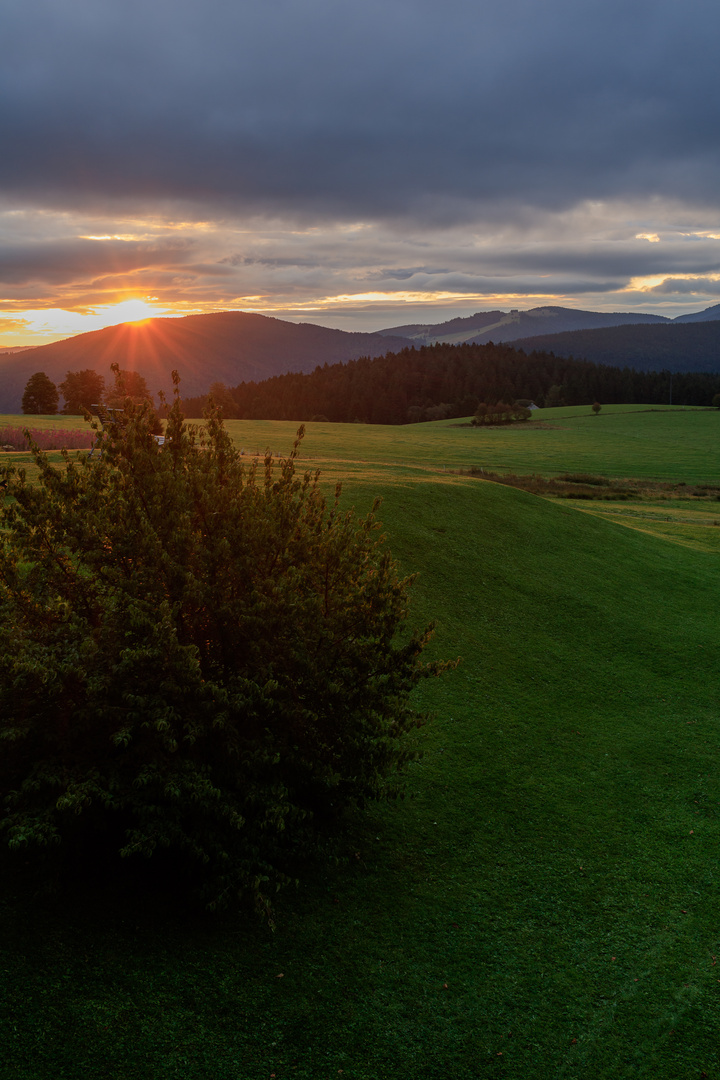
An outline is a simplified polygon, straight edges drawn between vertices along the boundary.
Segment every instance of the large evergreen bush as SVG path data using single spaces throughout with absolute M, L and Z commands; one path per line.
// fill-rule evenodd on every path
M 288 458 L 247 464 L 237 452 L 217 415 L 209 415 L 205 428 L 187 427 L 176 398 L 161 447 L 151 434 L 148 407 L 128 404 L 122 422 L 99 434 L 94 457 L 67 455 L 60 469 L 36 451 L 41 480 L 32 484 L 12 468 L 3 469 L 8 494 L 2 514 L 3 544 L 0 560 L 0 783 L 5 809 L 0 828 L 9 848 L 102 851 L 114 843 L 124 856 L 150 856 L 162 849 L 198 871 L 211 905 L 249 891 L 263 905 L 274 888 L 294 874 L 298 854 L 313 844 L 320 822 L 339 819 L 347 807 L 394 792 L 400 769 L 418 753 L 411 732 L 422 720 L 409 706 L 408 694 L 420 677 L 443 669 L 419 660 L 429 632 L 396 637 L 407 617 L 408 586 L 383 544 L 373 512 L 361 521 L 323 498 L 316 474 L 296 475 L 297 441 Z

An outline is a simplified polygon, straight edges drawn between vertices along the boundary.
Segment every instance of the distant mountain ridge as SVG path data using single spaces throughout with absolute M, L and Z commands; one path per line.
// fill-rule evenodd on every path
M 471 316 L 436 324 L 411 324 L 380 330 L 380 334 L 409 338 L 416 346 L 433 344 L 440 342 L 455 344 L 463 343 L 478 344 L 510 342 L 537 336 L 634 324 L 670 324 L 720 320 L 720 303 L 701 312 L 679 316 L 674 319 L 655 314 L 587 311 L 554 306 L 545 306 L 522 311 L 516 309 L 506 312 L 498 310 L 476 313 Z
M 384 335 L 335 330 L 308 323 L 297 324 L 258 314 L 235 311 L 148 320 L 141 323 L 125 323 L 30 349 L 18 354 L 0 355 L 0 412 L 19 413 L 25 384 L 32 374 L 41 370 L 58 385 L 69 371 L 92 369 L 109 381 L 111 363 L 117 363 L 124 369 L 141 371 L 152 394 L 172 391 L 171 373 L 174 368 L 180 372 L 182 395 L 188 397 L 206 393 L 214 381 L 234 385 L 247 380 L 262 380 L 279 373 L 312 371 L 319 364 L 344 362 L 363 356 L 375 357 L 410 345 L 406 339 Z
M 670 321 L 674 323 L 703 322 L 720 320 L 720 304 L 717 304 L 700 312 L 692 313 L 679 316 Z
M 0 412 L 19 413 L 23 391 L 30 375 L 41 370 L 58 385 L 68 372 L 91 368 L 109 380 L 111 363 L 142 372 L 152 393 L 170 390 L 172 369 L 179 370 L 183 397 L 204 395 L 215 381 L 231 386 L 293 372 L 309 372 L 319 365 L 343 363 L 365 356 L 372 358 L 438 342 L 480 344 L 506 342 L 528 351 L 538 349 L 639 370 L 720 371 L 720 303 L 703 311 L 671 319 L 651 314 L 589 312 L 557 307 L 534 308 L 524 312 L 492 310 L 438 324 L 409 324 L 372 333 L 353 333 L 246 312 L 232 311 L 121 324 L 19 352 L 0 352 Z
M 581 358 L 597 364 L 631 368 L 637 371 L 705 372 L 714 373 L 720 372 L 720 320 L 710 321 L 684 321 L 674 320 L 661 325 L 628 325 L 531 337 L 513 341 L 512 346 L 527 352 L 551 352 L 558 356 Z

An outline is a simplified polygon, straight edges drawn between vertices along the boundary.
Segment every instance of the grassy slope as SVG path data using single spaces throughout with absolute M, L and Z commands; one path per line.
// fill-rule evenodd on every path
M 717 558 L 496 484 L 380 466 L 366 476 L 352 469 L 347 499 L 363 509 L 380 489 L 390 546 L 408 569 L 418 570 L 416 618 L 438 618 L 437 652 L 465 658 L 459 670 L 422 689 L 422 701 L 438 714 L 425 733 L 426 756 L 409 777 L 412 797 L 395 807 L 377 807 L 351 840 L 348 865 L 320 872 L 311 886 L 281 899 L 275 936 L 247 925 L 191 921 L 160 897 L 149 907 L 95 895 L 65 906 L 25 907 L 6 899 L 1 926 L 5 987 L 2 1008 L 8 1077 L 65 1077 L 302 1078 L 569 1077 L 714 1077 L 720 1000 L 717 850 L 719 825 Z

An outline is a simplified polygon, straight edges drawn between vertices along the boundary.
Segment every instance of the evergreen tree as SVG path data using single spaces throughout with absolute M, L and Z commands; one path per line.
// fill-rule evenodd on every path
M 218 381 L 213 383 L 210 388 L 209 394 L 215 406 L 220 409 L 224 419 L 231 419 L 235 418 L 237 412 L 235 403 L 232 396 L 224 383 Z
M 203 429 L 185 425 L 177 399 L 168 419 L 164 448 L 151 438 L 148 407 L 129 406 L 124 421 L 97 435 L 102 454 L 70 457 L 57 469 L 38 451 L 39 482 L 32 484 L 10 465 L 0 471 L 8 495 L 0 519 L 5 540 L 0 553 L 0 784 L 6 806 L 0 829 L 10 847 L 26 852 L 56 845 L 96 857 L 114 847 L 124 856 L 149 856 L 164 850 L 196 873 L 211 904 L 220 904 L 245 890 L 266 906 L 270 890 L 298 872 L 299 857 L 316 843 L 318 823 L 339 821 L 345 808 L 397 792 L 399 770 L 418 753 L 411 733 L 422 720 L 408 705 L 408 694 L 419 679 L 444 668 L 419 662 L 430 631 L 395 638 L 407 617 L 408 587 L 378 534 L 374 511 L 362 521 L 340 511 L 337 499 L 328 507 L 315 474 L 296 475 L 299 438 L 288 458 L 246 466 L 215 412 Z
M 57 413 L 59 398 L 58 390 L 56 386 L 44 372 L 39 372 L 32 375 L 26 385 L 22 400 L 22 410 L 24 414 L 38 414 L 53 415 Z

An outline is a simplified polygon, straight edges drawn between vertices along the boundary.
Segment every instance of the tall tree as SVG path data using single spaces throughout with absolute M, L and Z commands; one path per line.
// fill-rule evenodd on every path
M 105 390 L 105 380 L 93 370 L 86 369 L 78 372 L 67 372 L 66 377 L 59 385 L 59 389 L 66 401 L 63 410 L 64 414 L 80 415 L 91 410 L 92 406 L 103 401 Z
M 57 413 L 59 398 L 58 390 L 56 386 L 44 372 L 39 372 L 32 375 L 26 385 L 22 400 L 22 410 L 24 414 L 40 414 L 53 415 Z
M 118 365 L 114 364 L 110 367 L 114 375 L 114 386 L 106 393 L 106 404 L 110 407 L 122 407 L 128 399 L 135 404 L 152 401 L 145 377 L 138 372 L 120 369 Z
M 147 415 L 151 433 L 158 435 L 163 433 L 163 426 L 155 407 L 144 377 L 138 372 L 120 369 L 118 364 L 113 363 L 110 368 L 114 376 L 114 386 L 106 392 L 104 404 L 111 409 L 126 409 L 129 405 L 142 406 L 147 406 Z
M 209 394 L 213 402 L 221 411 L 224 419 L 233 419 L 237 417 L 237 409 L 233 398 L 227 386 L 222 382 L 214 382 L 210 388 Z

